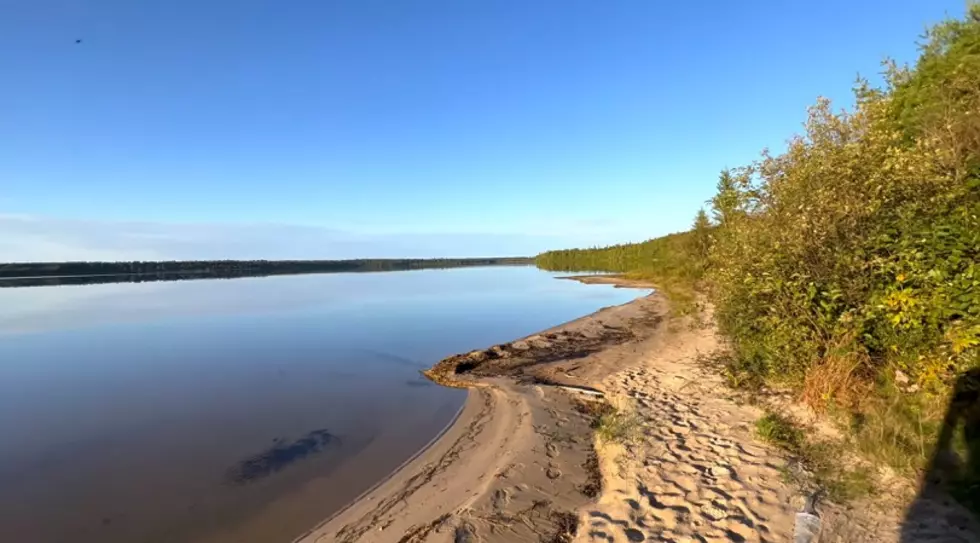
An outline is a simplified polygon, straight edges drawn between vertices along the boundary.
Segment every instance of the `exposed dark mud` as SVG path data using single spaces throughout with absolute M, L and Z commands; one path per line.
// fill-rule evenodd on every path
M 658 304 L 662 303 L 659 299 L 649 296 L 623 306 L 608 308 L 550 330 L 511 342 L 448 357 L 422 373 L 432 380 L 445 386 L 466 387 L 479 385 L 481 378 L 509 377 L 521 382 L 548 385 L 585 386 L 595 375 L 578 375 L 586 364 L 579 363 L 594 354 L 614 346 L 643 340 L 655 332 L 664 314 Z

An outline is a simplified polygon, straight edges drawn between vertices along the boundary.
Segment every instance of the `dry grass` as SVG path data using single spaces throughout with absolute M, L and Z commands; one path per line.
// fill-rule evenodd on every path
M 865 357 L 854 356 L 853 352 L 839 356 L 833 355 L 826 357 L 823 362 L 807 371 L 801 392 L 801 398 L 808 406 L 820 412 L 829 407 L 835 408 L 852 409 L 858 406 L 864 398 L 868 397 L 873 390 L 871 377 L 863 374 L 868 366 Z
M 602 400 L 595 400 L 582 398 L 574 400 L 574 408 L 577 412 L 581 413 L 594 420 L 606 414 L 616 410 L 612 405 Z
M 880 394 L 870 395 L 862 402 L 860 409 L 850 412 L 848 421 L 857 449 L 863 454 L 877 462 L 887 465 L 906 475 L 912 475 L 925 466 L 935 442 L 945 408 L 945 401 L 923 395 L 912 396 L 894 390 Z

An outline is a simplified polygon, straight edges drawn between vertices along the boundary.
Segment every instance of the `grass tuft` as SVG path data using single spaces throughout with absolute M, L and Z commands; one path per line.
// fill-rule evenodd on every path
M 621 443 L 635 440 L 638 436 L 641 425 L 640 418 L 633 413 L 621 411 L 610 405 L 610 409 L 596 417 L 593 421 L 592 426 L 600 440 L 607 442 L 617 442 Z
M 583 400 L 577 400 L 574 406 L 575 410 L 591 418 L 590 425 L 600 439 L 605 442 L 625 442 L 632 441 L 637 438 L 642 424 L 640 418 L 632 412 L 621 410 L 605 401 Z
M 805 435 L 802 429 L 797 427 L 789 418 L 770 412 L 756 421 L 756 432 L 763 440 L 789 452 L 796 454 L 800 453 L 804 447 L 805 441 Z
M 821 489 L 833 500 L 839 503 L 843 503 L 871 494 L 874 489 L 874 477 L 870 469 L 864 466 L 848 466 L 840 460 L 846 456 L 843 446 L 833 442 L 808 439 L 807 434 L 797 423 L 788 417 L 769 411 L 766 415 L 756 421 L 756 433 L 764 441 L 781 449 L 790 455 L 790 463 L 783 473 L 784 477 L 790 482 L 809 491 Z

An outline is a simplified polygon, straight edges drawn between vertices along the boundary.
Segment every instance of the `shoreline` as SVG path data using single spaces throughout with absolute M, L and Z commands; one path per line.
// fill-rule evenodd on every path
M 407 543 L 436 539 L 459 540 L 539 541 L 542 537 L 556 537 L 576 510 L 595 497 L 594 452 L 590 417 L 575 410 L 581 398 L 595 395 L 601 378 L 620 368 L 625 360 L 641 351 L 639 344 L 657 337 L 666 313 L 666 303 L 656 291 L 621 305 L 607 307 L 562 324 L 504 344 L 448 357 L 422 373 L 438 384 L 469 390 L 463 405 L 446 428 L 407 461 L 354 500 L 293 541 L 297 543 L 380 541 Z M 650 284 L 609 276 L 560 277 L 589 284 L 611 284 L 625 288 L 654 289 Z
M 446 425 L 422 447 L 390 472 L 348 503 L 322 521 L 317 526 L 325 525 L 351 508 L 397 475 L 439 443 L 442 438 L 454 428 L 473 399 L 473 394 L 468 392 L 466 399 Z M 315 531 L 316 527 L 294 539 L 297 542 L 302 540 Z
M 607 308 L 509 343 L 446 358 L 424 372 L 438 383 L 468 389 L 467 398 L 453 423 L 401 467 L 337 513 L 296 539 L 293 543 L 495 543 L 499 542 L 596 543 L 645 540 L 742 542 L 791 541 L 796 517 L 813 488 L 784 478 L 788 470 L 800 470 L 798 460 L 760 440 L 755 429 L 766 406 L 740 401 L 716 370 L 703 361 L 725 347 L 712 322 L 713 307 L 706 305 L 706 321 L 671 317 L 666 299 L 656 291 L 623 304 Z M 903 501 L 880 505 L 876 500 L 837 504 L 825 496 L 816 509 L 822 521 L 821 540 L 905 543 L 909 530 L 945 541 L 966 543 L 968 534 L 980 534 L 980 525 L 965 515 L 962 507 L 931 497 L 924 510 L 906 509 Z M 613 276 L 561 277 L 628 288 L 655 288 L 649 284 Z M 596 426 L 609 411 L 622 426 Z

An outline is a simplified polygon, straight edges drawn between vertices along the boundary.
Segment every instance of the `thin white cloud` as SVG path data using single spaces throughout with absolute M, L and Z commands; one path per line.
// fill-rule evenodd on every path
M 123 222 L 54 218 L 0 213 L 0 261 L 9 262 L 87 260 L 272 259 L 318 259 L 385 257 L 455 257 L 509 255 L 532 255 L 551 248 L 568 245 L 570 239 L 552 231 L 545 234 L 443 233 L 435 234 L 394 232 L 365 234 L 313 226 L 278 224 L 230 224 L 216 223 L 186 224 L 154 222 Z

